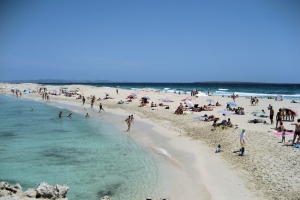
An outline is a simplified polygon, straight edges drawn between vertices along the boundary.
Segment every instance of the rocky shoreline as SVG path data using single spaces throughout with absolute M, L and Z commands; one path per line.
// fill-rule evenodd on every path
M 17 183 L 16 185 L 12 186 L 9 183 L 5 182 L 0 182 L 0 200 L 41 200 L 45 199 L 58 200 L 69 200 L 66 196 L 67 193 L 69 189 L 69 187 L 65 185 L 62 186 L 57 184 L 54 186 L 52 186 L 44 182 L 42 182 L 38 185 L 37 189 L 33 189 L 29 188 L 27 191 L 23 192 L 22 189 L 21 185 Z M 108 196 L 103 196 L 105 197 L 100 198 L 100 200 L 114 200 Z M 145 200 L 169 200 L 165 198 L 160 199 L 152 198 L 154 199 L 148 198 Z
M 59 185 L 52 186 L 44 182 L 41 182 L 36 189 L 31 189 L 30 187 L 27 191 L 23 192 L 22 189 L 21 185 L 17 183 L 15 186 L 11 186 L 9 183 L 5 182 L 0 182 L 0 200 L 25 200 L 46 199 L 65 200 L 69 200 L 66 196 L 67 192 L 68 192 L 69 188 L 68 186 L 64 185 L 63 186 Z

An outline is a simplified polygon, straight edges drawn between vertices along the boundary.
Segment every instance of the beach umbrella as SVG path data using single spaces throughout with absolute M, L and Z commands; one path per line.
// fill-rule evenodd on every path
M 182 101 L 186 101 L 187 100 L 191 101 L 193 99 L 189 97 L 187 97 L 181 100 Z
M 237 103 L 235 102 L 228 102 L 225 104 L 229 104 L 231 106 L 237 106 Z
M 165 98 L 161 101 L 166 102 L 172 102 L 172 100 L 168 98 Z
M 205 101 L 209 101 L 211 105 L 211 103 L 215 101 L 212 99 L 208 99 Z
M 285 106 L 283 109 L 289 110 L 294 113 L 295 113 L 295 116 L 298 116 L 298 112 L 293 108 L 287 107 L 289 108 L 285 108 Z
M 188 107 L 194 107 L 194 105 L 191 101 L 187 100 L 185 102 Z
M 226 120 L 226 116 L 229 116 L 234 114 L 235 113 L 227 110 L 220 110 L 222 111 L 218 111 L 218 113 L 224 115 L 225 117 Z

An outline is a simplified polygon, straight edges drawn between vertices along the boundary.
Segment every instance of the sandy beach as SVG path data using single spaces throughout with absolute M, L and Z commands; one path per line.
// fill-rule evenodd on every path
M 55 86 L 26 83 L 18 84 L 0 83 L 0 93 L 12 95 L 11 90 L 17 88 L 22 91 L 31 88 L 31 94 L 22 94 L 22 98 L 42 100 L 41 94 L 33 92 L 42 87 L 46 87 L 48 92 L 55 90 L 59 91 L 61 87 L 71 90 L 79 90 L 86 98 L 86 104 L 82 105 L 82 99 L 76 99 L 78 95 L 67 97 L 63 95 L 51 95 L 48 103 L 55 106 L 55 103 L 73 107 L 80 112 L 86 111 L 93 117 L 98 117 L 114 124 L 124 132 L 127 128 L 126 123 L 122 122 L 128 115 L 134 115 L 135 120 L 130 132 L 133 138 L 151 148 L 157 148 L 164 149 L 171 157 L 165 157 L 179 167 L 189 175 L 190 180 L 183 180 L 182 184 L 178 184 L 178 190 L 173 193 L 173 199 L 198 199 L 196 190 L 202 191 L 205 197 L 200 199 L 300 199 L 300 181 L 299 176 L 300 150 L 291 146 L 292 134 L 286 136 L 286 143 L 281 143 L 281 137 L 274 134 L 275 124 L 271 125 L 269 118 L 261 118 L 268 123 L 248 123 L 248 120 L 260 119 L 250 113 L 257 110 L 265 110 L 267 115 L 269 115 L 268 105 L 272 105 L 276 114 L 280 108 L 287 107 L 300 111 L 300 103 L 290 103 L 290 100 L 277 101 L 273 99 L 259 98 L 258 105 L 253 106 L 248 98 L 240 97 L 235 100 L 237 106 L 245 108 L 246 115 L 238 115 L 224 116 L 218 112 L 226 108 L 226 102 L 233 100 L 231 98 L 219 96 L 199 97 L 193 97 L 191 101 L 200 106 L 208 104 L 207 98 L 217 101 L 223 106 L 212 106 L 213 111 L 186 112 L 182 115 L 173 114 L 183 99 L 191 96 L 187 94 L 181 94 L 165 93 L 151 89 L 131 90 L 118 89 L 118 95 L 115 88 L 96 87 L 84 85 L 69 85 Z M 234 126 L 231 128 L 223 129 L 219 128 L 212 132 L 212 122 L 201 121 L 203 115 L 213 115 L 221 119 L 217 122 L 230 118 Z M 240 142 L 239 137 L 242 129 L 246 130 L 247 139 L 245 144 L 246 156 L 239 156 Z M 136 93 L 138 98 L 123 104 L 118 104 L 119 100 L 127 101 L 126 97 L 132 92 Z M 140 108 L 140 97 L 150 96 L 149 105 Z M 283 121 L 284 127 L 288 130 L 294 130 L 295 128 L 291 121 Z M 93 109 L 91 109 L 91 102 L 87 97 L 95 95 L 96 99 L 101 98 L 101 100 L 96 100 Z M 215 153 L 215 149 L 220 144 L 222 149 L 221 153 Z M 102 103 L 105 112 L 98 113 L 100 103 Z M 169 97 L 173 102 L 162 102 L 161 99 Z M 171 107 L 165 110 L 165 106 L 158 106 L 160 102 Z M 106 92 L 113 99 L 104 99 Z M 157 107 L 150 107 L 151 102 L 156 103 Z M 193 188 L 187 187 L 193 183 Z M 188 190 L 185 194 L 182 190 Z M 190 196 L 185 196 L 188 192 Z

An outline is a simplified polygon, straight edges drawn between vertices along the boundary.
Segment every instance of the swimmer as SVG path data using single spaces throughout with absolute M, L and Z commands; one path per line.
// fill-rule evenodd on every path
M 86 112 L 86 118 L 90 117 L 89 116 L 88 112 L 87 114 Z
M 31 107 L 31 111 L 35 110 L 33 109 L 35 108 Z
M 72 117 L 70 116 L 74 113 L 72 111 L 71 113 L 66 116 L 68 117 Z
M 62 111 L 60 111 L 59 116 L 61 119 L 62 115 Z

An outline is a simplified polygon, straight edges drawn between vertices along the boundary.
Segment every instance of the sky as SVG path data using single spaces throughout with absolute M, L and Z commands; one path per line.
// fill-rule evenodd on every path
M 182 82 L 227 81 L 265 82 L 274 83 L 300 83 L 300 1 L 296 0 L 194 0 L 185 1 L 169 0 L 85 0 L 0 0 L 0 81 L 49 79 L 80 80 L 109 80 L 115 82 Z

